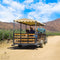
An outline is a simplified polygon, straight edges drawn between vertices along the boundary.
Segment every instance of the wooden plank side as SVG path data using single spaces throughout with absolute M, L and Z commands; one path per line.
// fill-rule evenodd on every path
M 16 38 L 14 42 L 16 43 L 16 42 L 20 43 L 24 42 L 25 43 L 30 43 L 31 41 L 31 43 L 35 42 L 35 39 L 28 39 L 30 40 L 24 39 L 25 40 L 21 39 L 23 40 L 17 39 Z
M 23 41 L 28 41 L 26 40 L 31 41 L 35 41 L 35 39 L 22 39 L 20 40 Z M 14 39 L 18 41 L 19 40 L 21 39 L 19 39 Z
M 34 42 L 28 42 L 32 44 L 32 43 L 36 43 Z
M 21 45 L 23 43 L 28 43 L 26 42 L 22 42 L 21 41 Z M 36 43 L 34 42 L 28 42 L 32 44 L 32 43 Z M 20 42 L 14 42 L 16 43 L 20 43 Z
M 30 35 L 36 35 L 34 34 L 27 34 Z
M 14 33 L 14 35 L 20 35 L 20 33 Z
M 36 38 L 33 36 L 28 36 L 30 37 L 26 36 L 21 36 L 21 38 Z M 14 38 L 20 38 L 20 36 L 14 36 Z
M 34 34 L 26 34 L 14 33 L 14 35 L 36 35 Z
M 19 39 L 13 39 L 16 40 L 21 40 Z
M 20 36 L 14 36 L 14 38 L 20 38 Z
M 34 36 L 30 36 L 27 38 L 36 38 Z
M 14 35 L 26 35 L 26 34 L 14 33 Z

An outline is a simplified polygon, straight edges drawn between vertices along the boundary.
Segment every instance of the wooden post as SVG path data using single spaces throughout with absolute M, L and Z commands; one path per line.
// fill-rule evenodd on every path
M 22 27 L 20 22 L 20 44 L 21 42 L 21 27 Z
M 36 28 L 37 22 L 36 20 L 35 22 L 35 35 L 37 35 L 36 29 L 37 27 Z M 35 44 L 37 40 L 37 39 L 35 36 Z
M 13 46 L 14 44 L 14 38 L 15 26 L 15 21 L 13 21 Z
M 27 25 L 25 25 L 25 29 L 27 29 Z

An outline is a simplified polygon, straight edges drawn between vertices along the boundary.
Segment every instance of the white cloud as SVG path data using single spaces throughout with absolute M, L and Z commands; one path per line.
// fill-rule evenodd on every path
M 8 9 L 1 5 L 0 6 L 1 10 L 0 11 L 0 20 L 3 21 L 9 21 L 13 19 L 14 18 L 16 18 L 12 15 L 14 14 Z
M 41 2 L 46 2 L 46 0 L 38 0 Z
M 16 2 L 12 0 L 4 0 L 3 3 L 8 4 L 9 6 L 6 7 L 6 6 L 4 6 L 0 4 L 0 19 L 1 21 L 10 22 L 13 21 L 14 19 L 16 19 L 16 18 L 18 19 L 18 18 L 22 18 L 23 17 L 22 11 L 25 9 L 25 6 L 17 2 Z M 17 17 L 19 17 L 17 18 Z
M 30 12 L 28 15 L 28 19 L 29 18 L 35 17 L 33 18 L 42 22 L 45 22 L 51 20 L 51 17 L 50 16 L 54 13 L 60 13 L 60 2 L 56 3 L 50 3 L 48 4 L 40 2 L 35 4 L 30 4 L 32 5 L 27 8 L 34 9 L 36 10 L 34 12 Z
M 11 7 L 17 10 L 17 9 L 24 10 L 24 7 L 26 7 L 22 4 L 18 2 L 11 0 L 3 0 L 3 3 L 7 4 Z
M 52 12 L 56 12 L 60 13 L 60 1 L 59 3 L 55 5 L 52 9 Z
M 3 3 L 8 4 L 9 4 L 13 1 L 11 0 L 3 0 Z
M 17 2 L 13 2 L 9 5 L 11 5 L 11 7 L 17 10 L 24 10 L 25 5 L 21 4 Z
M 57 12 L 55 13 L 60 13 L 60 2 L 56 3 L 51 3 L 47 4 L 42 2 L 42 0 L 39 0 L 41 1 L 34 4 L 34 2 L 33 4 L 34 0 L 26 0 L 22 3 L 17 2 L 12 0 L 3 0 L 3 4 L 7 4 L 7 6 L 2 6 L 4 5 L 0 4 L 0 20 L 3 21 L 7 21 L 8 22 L 13 20 L 17 18 L 17 19 L 21 18 L 25 18 L 24 15 L 28 16 L 26 18 L 34 19 L 39 21 L 44 22 L 51 20 L 50 16 L 54 13 Z M 23 11 L 26 9 L 24 8 L 31 9 L 32 11 L 27 14 L 29 15 L 23 14 Z M 47 0 L 43 0 L 45 1 Z M 34 12 L 33 10 L 34 9 Z
M 49 18 L 46 18 L 50 16 L 48 15 L 47 17 L 47 14 L 43 15 L 41 13 L 35 12 L 30 12 L 28 15 L 29 20 L 30 19 L 34 19 L 37 20 L 41 22 L 45 22 L 49 20 Z M 42 16 L 41 17 L 41 15 L 42 15 Z
M 24 3 L 28 4 L 33 2 L 35 0 L 25 0 Z

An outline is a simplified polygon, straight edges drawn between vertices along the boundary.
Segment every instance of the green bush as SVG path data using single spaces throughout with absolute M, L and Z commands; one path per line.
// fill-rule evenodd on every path
M 0 40 L 3 39 L 9 39 L 9 35 L 10 35 L 10 39 L 12 39 L 13 35 L 13 32 L 9 30 L 0 30 Z
M 2 38 L 2 33 L 4 33 L 0 31 L 0 41 Z
M 0 42 L 2 38 L 5 39 L 13 39 L 13 31 L 11 30 L 0 30 Z M 49 32 L 51 31 L 48 32 L 47 30 L 46 35 L 51 36 L 56 35 L 60 35 L 60 32 Z M 20 30 L 15 30 L 15 33 L 20 33 Z M 21 33 L 26 33 L 26 31 L 25 30 L 21 30 Z M 9 36 L 10 34 L 10 38 Z
M 60 35 L 60 32 L 46 32 L 46 36 L 47 35 L 49 36 Z
M 13 39 L 13 31 L 11 30 L 0 30 L 0 40 L 3 39 Z M 20 30 L 15 30 L 15 33 L 20 33 Z M 21 33 L 26 33 L 26 31 L 25 30 L 21 30 Z M 10 37 L 9 38 L 9 36 L 10 36 Z

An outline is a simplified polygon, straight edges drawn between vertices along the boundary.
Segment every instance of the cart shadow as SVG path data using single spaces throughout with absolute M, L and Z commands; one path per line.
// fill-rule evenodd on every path
M 33 50 L 39 48 L 36 46 L 29 46 L 21 47 L 16 46 L 12 47 L 8 47 L 8 49 L 15 50 L 19 50 L 17 49 L 22 50 Z

